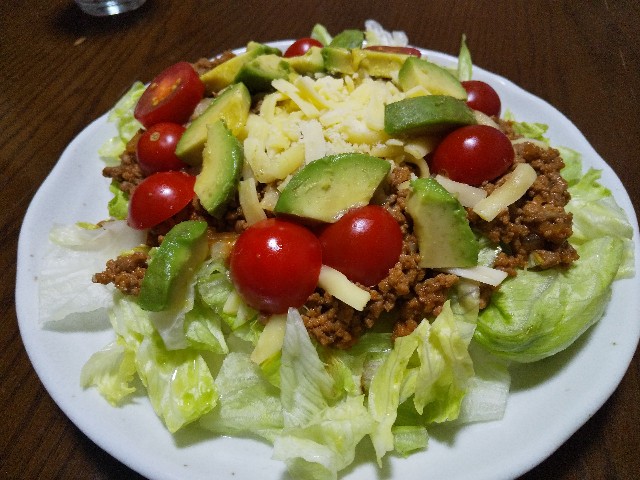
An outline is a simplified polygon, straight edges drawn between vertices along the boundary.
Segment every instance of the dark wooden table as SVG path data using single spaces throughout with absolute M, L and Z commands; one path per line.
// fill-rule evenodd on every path
M 414 44 L 456 55 L 461 34 L 468 34 L 475 64 L 504 76 L 551 103 L 571 119 L 618 174 L 631 195 L 636 210 L 640 210 L 640 33 L 640 3 L 633 1 L 598 0 L 576 1 L 468 1 L 444 0 L 391 2 L 232 1 L 192 0 L 149 0 L 139 11 L 111 18 L 92 18 L 81 13 L 71 0 L 0 1 L 0 163 L 4 178 L 0 192 L 0 265 L 3 272 L 0 333 L 0 478 L 82 478 L 89 479 L 134 478 L 138 476 L 88 440 L 58 408 L 46 392 L 32 368 L 20 338 L 14 305 L 17 239 L 26 207 L 67 144 L 90 122 L 108 110 L 134 80 L 148 81 L 154 74 L 178 60 L 193 60 L 256 40 L 262 41 L 307 36 L 315 22 L 322 22 L 334 33 L 348 27 L 362 27 L 365 19 L 374 18 L 388 28 L 405 30 Z M 628 479 L 640 477 L 640 357 L 637 352 L 619 388 L 599 411 L 554 454 L 523 479 Z

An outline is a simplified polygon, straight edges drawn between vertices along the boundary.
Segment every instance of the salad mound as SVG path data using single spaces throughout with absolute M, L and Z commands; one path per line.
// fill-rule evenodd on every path
M 40 283 L 41 322 L 86 316 L 88 322 L 106 309 L 115 334 L 114 341 L 86 361 L 80 380 L 84 387 L 94 387 L 114 406 L 136 391 L 139 378 L 157 415 L 173 433 L 195 422 L 218 435 L 257 436 L 273 444 L 275 458 L 283 461 L 294 478 L 334 478 L 354 461 L 357 445 L 369 437 L 379 466 L 390 451 L 403 456 L 427 448 L 430 424 L 500 420 L 508 403 L 509 362 L 534 362 L 565 349 L 604 314 L 614 280 L 633 275 L 632 228 L 594 169 L 583 174 L 579 152 L 549 145 L 544 124 L 520 122 L 504 111 L 495 88 L 472 78 L 471 57 L 463 36 L 457 70 L 448 69 L 422 57 L 402 32 L 388 32 L 371 20 L 363 30 L 347 30 L 333 36 L 321 25 L 315 25 L 310 37 L 294 41 L 286 51 L 252 41 L 244 51 L 169 67 L 146 86 L 137 82 L 109 114 L 119 133 L 99 150 L 107 165 L 102 174 L 111 181 L 110 218 L 98 223 L 54 228 Z

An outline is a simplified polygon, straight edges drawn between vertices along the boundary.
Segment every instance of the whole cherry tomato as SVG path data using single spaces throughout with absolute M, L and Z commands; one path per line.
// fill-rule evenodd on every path
M 205 86 L 191 65 L 187 62 L 179 62 L 166 69 L 153 79 L 140 98 L 134 110 L 134 117 L 146 128 L 161 122 L 170 122 L 182 124 L 188 121 L 196 106 L 204 96 Z
M 446 176 L 453 180 L 475 186 L 494 179 L 505 173 L 514 162 L 515 154 L 511 141 L 499 130 L 493 127 L 484 125 L 469 125 L 455 130 L 446 136 L 436 148 L 430 160 L 430 166 L 433 172 Z
M 289 307 L 301 307 L 316 288 L 322 262 L 322 249 L 316 236 L 306 228 L 288 221 L 270 218 L 257 222 L 245 230 L 236 241 L 230 254 L 230 272 L 232 280 L 239 293 L 249 306 L 267 313 L 285 313 Z
M 399 224 L 387 210 L 380 206 L 374 205 L 369 205 L 351 210 L 334 223 L 327 226 L 321 233 L 319 237 L 323 254 L 323 263 L 341 272 L 351 280 L 367 286 L 374 286 L 388 275 L 389 271 L 397 262 L 401 254 L 403 237 Z
M 412 47 L 391 46 L 379 45 L 366 46 L 365 49 L 368 50 L 382 52 L 409 55 L 414 56 L 420 58 L 421 54 L 420 50 Z
M 471 108 L 482 112 L 490 116 L 497 116 L 500 114 L 501 106 L 501 101 L 496 91 L 488 84 L 482 81 L 474 80 L 470 80 L 461 82 L 467 93 L 467 105 Z
M 187 166 L 175 153 L 176 146 L 186 128 L 180 124 L 165 122 L 153 125 L 140 136 L 137 145 L 137 157 L 138 163 L 143 173 L 147 176 L 155 172 L 173 170 L 178 170 Z
M 302 38 L 295 41 L 284 53 L 284 57 L 291 57 L 300 56 L 304 54 L 313 46 L 321 48 L 323 47 L 322 43 L 312 38 Z
M 130 227 L 137 229 L 145 229 L 153 227 L 168 219 L 179 212 L 190 203 L 194 196 L 194 189 L 195 177 L 186 173 L 178 171 L 168 171 L 155 173 L 144 179 L 134 190 L 129 201 L 129 210 L 127 222 Z

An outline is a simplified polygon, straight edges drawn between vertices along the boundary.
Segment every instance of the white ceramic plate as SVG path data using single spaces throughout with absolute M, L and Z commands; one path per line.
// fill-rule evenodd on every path
M 141 474 L 154 479 L 282 479 L 285 475 L 284 464 L 271 460 L 271 447 L 261 441 L 213 436 L 194 427 L 172 437 L 155 415 L 145 396 L 137 396 L 120 408 L 112 408 L 94 389 L 82 390 L 79 384 L 80 369 L 90 355 L 113 339 L 106 318 L 103 326 L 92 331 L 50 330 L 40 328 L 38 321 L 38 274 L 50 227 L 55 223 L 69 224 L 80 220 L 95 222 L 107 217 L 108 181 L 100 176 L 102 163 L 97 154 L 98 147 L 116 132 L 104 115 L 93 122 L 72 142 L 35 196 L 26 214 L 19 239 L 16 304 L 21 334 L 34 368 L 53 399 L 73 422 L 100 447 Z M 587 421 L 615 390 L 633 357 L 640 334 L 640 276 L 615 283 L 613 297 L 604 318 L 568 350 L 550 359 L 531 365 L 512 368 L 513 385 L 505 417 L 501 421 L 471 425 L 460 428 L 442 427 L 430 429 L 431 438 L 428 450 L 407 458 L 389 457 L 379 471 L 365 440 L 354 464 L 343 475 L 347 479 L 396 478 L 417 478 L 427 473 L 432 478 L 491 480 L 516 477 L 544 460 Z M 620 206 L 627 212 L 635 230 L 636 271 L 640 271 L 640 247 L 637 221 L 632 204 L 619 179 L 571 122 L 553 107 L 506 80 L 476 67 L 473 78 L 488 81 L 497 89 L 504 105 L 520 120 L 547 123 L 552 143 L 576 149 L 584 155 L 584 168 L 595 167 L 602 170 L 602 182 L 611 189 Z M 456 66 L 457 59 L 440 53 L 425 51 L 428 59 L 447 66 Z M 274 44 L 283 49 L 291 42 L 282 41 Z

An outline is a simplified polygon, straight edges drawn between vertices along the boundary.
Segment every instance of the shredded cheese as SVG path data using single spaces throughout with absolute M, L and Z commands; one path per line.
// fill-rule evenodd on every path
M 484 199 L 487 195 L 486 191 L 480 188 L 474 187 L 464 183 L 454 181 L 441 175 L 436 175 L 435 179 L 439 184 L 460 201 L 461 204 L 465 207 L 474 207 L 480 200 Z
M 362 289 L 352 282 L 342 273 L 326 265 L 322 265 L 318 281 L 318 285 L 328 293 L 342 301 L 358 311 L 362 311 L 370 299 L 370 293 Z
M 522 197 L 535 181 L 537 177 L 535 170 L 528 163 L 520 163 L 514 170 L 505 177 L 505 182 L 494 190 L 490 195 L 475 204 L 473 211 L 486 221 L 491 221 L 502 211 L 510 205 Z

